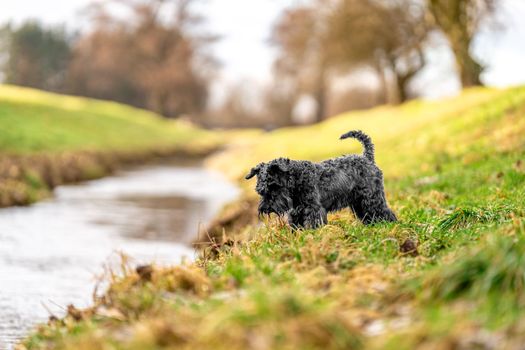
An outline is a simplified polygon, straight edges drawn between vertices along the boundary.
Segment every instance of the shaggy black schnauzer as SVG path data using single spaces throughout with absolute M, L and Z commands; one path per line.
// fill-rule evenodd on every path
M 275 159 L 265 163 L 261 163 L 252 168 L 246 179 L 257 175 L 257 181 L 256 190 L 261 197 L 258 210 L 260 215 L 274 213 L 280 216 L 287 215 L 289 224 L 293 227 L 316 228 L 327 223 L 327 213 L 349 207 L 364 224 L 371 224 L 382 221 L 397 221 L 396 216 L 388 206 L 385 197 L 382 172 L 375 163 L 374 156 L 374 146 L 369 136 L 360 131 L 349 131 L 339 139 L 354 138 L 360 141 L 364 147 L 364 155 L 347 155 L 317 163 L 313 163 L 309 161 L 297 161 L 284 158 Z

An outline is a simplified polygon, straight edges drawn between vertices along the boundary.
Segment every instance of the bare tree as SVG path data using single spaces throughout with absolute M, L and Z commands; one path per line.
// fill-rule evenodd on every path
M 74 58 L 71 70 L 71 83 L 76 93 L 101 98 L 111 99 L 148 108 L 167 117 L 175 117 L 185 114 L 197 114 L 204 110 L 208 95 L 208 85 L 217 63 L 207 50 L 216 37 L 201 32 L 199 26 L 203 20 L 191 7 L 197 0 L 115 0 L 108 2 L 99 2 L 94 4 L 90 10 L 95 29 L 79 41 L 74 50 Z M 112 14 L 107 7 L 107 3 L 118 3 L 128 10 L 129 16 L 123 19 Z
M 461 82 L 464 87 L 482 85 L 480 76 L 484 69 L 483 65 L 473 57 L 470 51 L 473 39 L 480 29 L 482 23 L 494 13 L 500 0 L 427 0 L 428 10 L 432 17 L 436 26 L 444 33 L 447 38 L 454 53 Z
M 296 97 L 302 93 L 310 93 L 317 102 L 316 120 L 320 121 L 326 117 L 326 103 L 329 85 L 328 76 L 329 63 L 326 56 L 325 41 L 326 35 L 325 8 L 320 6 L 319 2 L 312 5 L 294 7 L 286 10 L 277 21 L 272 31 L 271 41 L 277 47 L 279 52 L 274 67 L 277 76 L 288 80 L 292 96 Z
M 369 66 L 376 70 L 383 87 L 384 96 L 393 95 L 394 102 L 402 102 L 411 97 L 410 83 L 426 64 L 424 52 L 429 30 L 425 17 L 424 3 L 418 0 L 395 0 L 391 1 L 369 0 L 314 0 L 305 5 L 295 6 L 285 11 L 274 26 L 272 34 L 272 41 L 278 49 L 278 57 L 275 63 L 276 75 L 295 82 L 295 97 L 303 93 L 307 93 L 313 96 L 317 103 L 317 122 L 326 117 L 332 73 L 338 70 L 343 72 L 363 66 Z
M 361 65 L 370 66 L 376 70 L 382 82 L 384 94 L 388 96 L 388 75 L 393 75 L 393 84 L 396 88 L 397 102 L 403 102 L 409 98 L 409 84 L 425 65 L 424 47 L 429 31 L 424 18 L 425 12 L 423 7 L 417 2 L 409 0 L 399 0 L 390 2 L 371 0 L 341 0 L 331 13 L 328 20 L 330 27 L 327 41 L 332 65 L 342 67 L 353 67 Z

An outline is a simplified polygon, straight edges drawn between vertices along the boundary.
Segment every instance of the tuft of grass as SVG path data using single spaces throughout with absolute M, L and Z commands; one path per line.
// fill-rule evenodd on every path
M 454 210 L 439 222 L 436 228 L 443 231 L 448 230 L 462 228 L 481 223 L 487 223 L 500 221 L 504 221 L 513 210 L 509 208 L 458 208 Z
M 424 290 L 428 301 L 453 300 L 464 297 L 480 300 L 494 296 L 504 296 L 506 302 L 514 308 L 525 308 L 525 237 L 522 232 L 514 236 L 489 236 L 484 243 L 477 246 L 469 251 L 466 256 L 460 257 L 450 265 L 446 265 L 425 279 L 423 288 Z

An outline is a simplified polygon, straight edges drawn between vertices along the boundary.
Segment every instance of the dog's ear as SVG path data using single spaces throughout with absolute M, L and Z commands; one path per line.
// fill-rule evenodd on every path
M 250 179 L 256 175 L 258 175 L 264 163 L 259 163 L 257 166 L 253 167 L 250 171 L 245 177 L 246 180 Z

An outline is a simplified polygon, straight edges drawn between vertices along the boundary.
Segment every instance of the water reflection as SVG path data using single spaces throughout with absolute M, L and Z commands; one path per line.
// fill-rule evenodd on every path
M 59 187 L 54 198 L 27 208 L 10 208 L 0 210 L 0 348 L 12 346 L 13 341 L 23 335 L 34 323 L 46 321 L 50 311 L 59 315 L 63 312 L 62 307 L 72 303 L 81 307 L 89 305 L 96 275 L 100 273 L 105 262 L 119 250 L 133 257 L 136 263 L 155 261 L 161 264 L 172 264 L 180 262 L 183 257 L 192 259 L 194 253 L 188 244 L 193 239 L 199 225 L 208 222 L 222 205 L 237 196 L 237 189 L 217 174 L 195 167 L 156 166 L 124 172 L 115 176 L 74 186 Z

